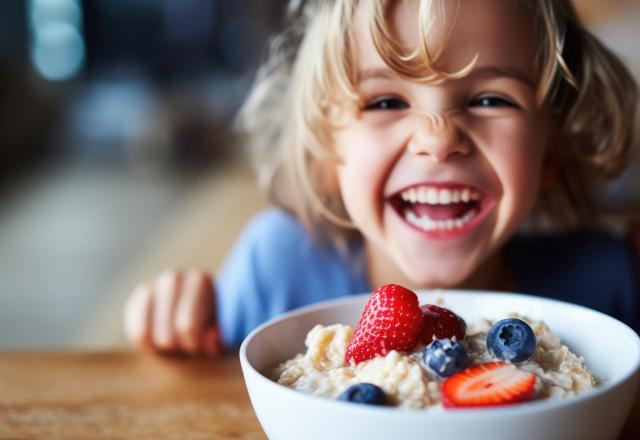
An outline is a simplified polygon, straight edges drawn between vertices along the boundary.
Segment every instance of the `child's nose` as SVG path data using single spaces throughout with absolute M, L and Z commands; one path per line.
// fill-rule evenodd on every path
M 416 116 L 416 121 L 415 130 L 409 141 L 407 149 L 412 154 L 429 156 L 438 162 L 442 162 L 456 156 L 465 156 L 470 152 L 471 146 L 466 140 L 459 127 L 452 123 L 449 117 L 437 114 L 422 114 Z

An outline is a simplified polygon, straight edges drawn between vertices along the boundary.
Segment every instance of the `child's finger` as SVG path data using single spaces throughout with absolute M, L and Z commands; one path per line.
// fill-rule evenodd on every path
M 217 325 L 208 325 L 201 334 L 201 340 L 200 342 L 201 352 L 210 357 L 214 357 L 222 352 L 222 346 L 220 334 L 219 329 Z
M 153 343 L 156 348 L 163 350 L 172 350 L 176 348 L 177 344 L 177 338 L 173 326 L 174 316 L 182 281 L 182 275 L 180 272 L 168 271 L 160 275 L 156 280 L 154 287 L 153 330 Z
M 200 335 L 205 327 L 210 321 L 213 314 L 213 295 L 210 278 L 207 275 L 200 272 L 188 272 L 184 278 L 180 299 L 177 305 L 175 317 L 175 329 L 180 346 L 186 351 L 193 353 L 198 352 Z
M 151 283 L 142 283 L 135 288 L 125 303 L 124 326 L 125 333 L 130 341 L 140 346 L 149 346 L 151 343 L 151 331 L 153 304 L 153 293 Z

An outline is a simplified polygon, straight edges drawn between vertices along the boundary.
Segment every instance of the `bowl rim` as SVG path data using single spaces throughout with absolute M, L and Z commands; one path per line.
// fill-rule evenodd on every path
M 239 355 L 245 383 L 247 374 L 252 374 L 264 385 L 294 398 L 304 400 L 311 399 L 317 405 L 341 405 L 341 410 L 360 412 L 364 411 L 382 414 L 401 413 L 403 417 L 453 417 L 457 420 L 461 417 L 473 419 L 490 416 L 512 416 L 524 413 L 538 413 L 556 410 L 563 407 L 577 405 L 595 398 L 600 398 L 621 386 L 640 373 L 640 337 L 631 327 L 611 316 L 588 307 L 560 300 L 516 292 L 464 289 L 419 289 L 415 291 L 418 295 L 424 294 L 491 295 L 510 296 L 577 308 L 612 321 L 630 336 L 636 348 L 636 358 L 624 373 L 608 379 L 596 388 L 565 399 L 542 399 L 521 404 L 489 407 L 449 409 L 434 411 L 427 408 L 417 409 L 404 408 L 400 411 L 395 407 L 383 407 L 367 405 L 358 405 L 304 393 L 280 384 L 268 378 L 251 364 L 247 356 L 247 349 L 252 340 L 265 329 L 283 321 L 324 308 L 338 306 L 342 304 L 360 301 L 369 296 L 370 292 L 350 295 L 343 297 L 320 301 L 297 308 L 273 318 L 258 326 L 247 335 L 240 346 Z

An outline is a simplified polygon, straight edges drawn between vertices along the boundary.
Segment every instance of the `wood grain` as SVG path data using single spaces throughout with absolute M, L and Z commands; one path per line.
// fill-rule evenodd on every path
M 181 357 L 167 357 L 136 352 L 36 352 L 32 353 L 0 353 L 0 439 L 222 439 L 235 439 L 262 440 L 266 438 L 254 414 L 245 388 L 237 355 L 232 353 L 216 359 L 197 359 Z M 620 440 L 640 439 L 640 399 L 637 399 Z
M 229 355 L 221 359 L 200 359 L 170 358 L 149 354 L 123 352 L 101 353 L 21 353 L 0 355 L 0 438 L 5 439 L 198 439 L 266 439 L 251 407 L 236 356 Z

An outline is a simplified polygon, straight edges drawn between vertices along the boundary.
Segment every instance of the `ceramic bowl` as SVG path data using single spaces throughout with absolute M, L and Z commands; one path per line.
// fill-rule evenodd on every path
M 520 294 L 474 291 L 418 291 L 421 304 L 443 301 L 442 305 L 453 310 L 469 323 L 483 318 L 500 319 L 513 312 L 545 322 L 572 351 L 584 357 L 587 364 L 603 383 L 595 390 L 562 400 L 541 400 L 509 406 L 448 411 L 413 410 L 352 404 L 309 395 L 280 385 L 266 377 L 263 372 L 305 350 L 304 342 L 307 332 L 316 324 L 330 325 L 336 323 L 356 325 L 369 295 L 365 294 L 325 302 L 299 309 L 265 323 L 250 333 L 241 345 L 240 357 L 244 378 L 254 410 L 266 434 L 273 440 L 302 439 L 403 439 L 450 439 L 497 440 L 502 439 L 543 440 L 600 440 L 615 439 L 622 429 L 634 400 L 639 377 L 640 357 L 640 340 L 635 332 L 624 324 L 606 315 L 584 307 L 558 301 Z

